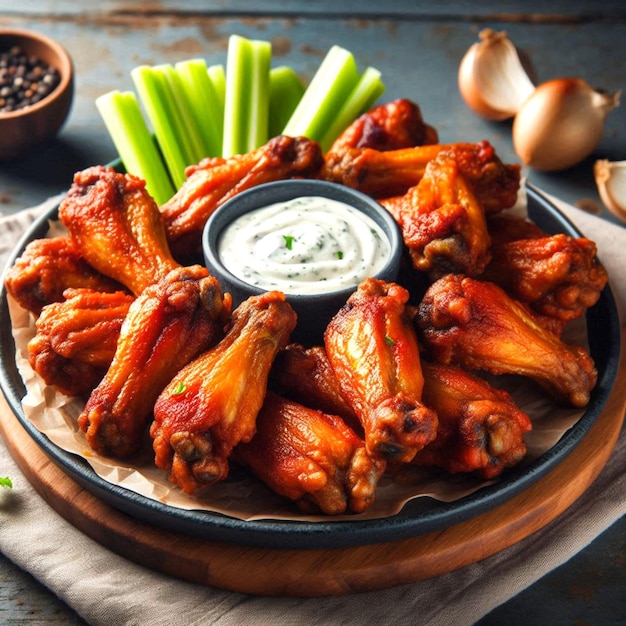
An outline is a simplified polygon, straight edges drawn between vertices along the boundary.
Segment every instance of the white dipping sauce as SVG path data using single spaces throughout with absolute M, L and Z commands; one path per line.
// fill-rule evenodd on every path
M 391 254 L 389 240 L 380 226 L 370 217 L 345 203 L 318 196 L 305 196 L 277 203 L 251 211 L 234 220 L 225 228 L 219 239 L 217 253 L 224 266 L 233 274 L 249 284 L 268 290 L 278 290 L 291 295 L 318 294 L 358 285 L 363 279 L 373 276 L 382 269 Z

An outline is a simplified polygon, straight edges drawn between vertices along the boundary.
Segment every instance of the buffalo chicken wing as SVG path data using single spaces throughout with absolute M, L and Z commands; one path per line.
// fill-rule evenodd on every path
M 164 278 L 150 286 L 131 304 L 121 329 L 114 358 L 103 379 L 90 395 L 78 420 L 79 426 L 86 434 L 87 441 L 93 449 L 103 455 L 125 458 L 139 451 L 145 429 L 157 397 L 175 374 L 197 355 L 221 338 L 224 325 L 230 313 L 230 296 L 224 296 L 216 279 L 202 266 L 172 269 Z
M 285 347 L 296 323 L 296 314 L 280 292 L 268 292 L 258 296 L 250 297 L 239 305 L 232 314 L 232 320 L 223 340 L 191 362 L 177 373 L 158 398 L 154 407 L 154 421 L 150 429 L 157 467 L 170 471 L 170 480 L 190 494 L 201 487 L 224 479 L 229 471 L 228 459 L 237 443 L 250 441 L 256 430 L 256 418 L 265 397 L 270 369 L 278 351 Z
M 171 255 L 158 207 L 146 190 L 144 181 L 132 175 L 119 173 L 109 167 L 95 166 L 75 174 L 73 184 L 59 207 L 59 215 L 80 255 L 94 268 L 124 285 L 137 297 L 149 285 L 164 277 L 168 272 L 178 266 Z
M 321 511 L 329 516 L 348 512 L 359 513 L 364 511 L 374 502 L 378 482 L 386 467 L 385 460 L 369 455 L 363 442 L 339 417 L 309 408 L 269 392 L 257 419 L 257 432 L 249 443 L 239 445 L 235 452 L 235 458 L 251 468 L 254 474 L 276 492 L 294 501 L 303 509 L 309 511 Z
M 537 321 L 527 306 L 514 300 L 496 284 L 460 275 L 449 274 L 432 284 L 419 305 L 416 318 L 424 344 L 436 361 L 445 364 L 456 364 L 471 370 L 482 370 L 497 374 L 518 374 L 533 379 L 549 392 L 557 401 L 576 407 L 587 405 L 598 375 L 592 359 L 581 347 L 567 345 L 553 333 L 543 328 Z
M 345 399 L 352 407 L 364 429 L 367 448 L 371 455 L 379 455 L 389 460 L 406 463 L 436 435 L 437 415 L 422 403 L 423 380 L 417 338 L 406 309 L 408 293 L 402 286 L 368 278 L 360 284 L 356 292 L 351 295 L 346 304 L 331 320 L 325 332 L 325 346 L 328 357 Z
M 50 385 L 56 385 L 64 394 L 83 396 L 89 394 L 102 379 L 113 359 L 122 325 L 134 297 L 126 292 L 105 293 L 86 289 L 69 289 L 64 292 L 65 300 L 45 305 L 36 321 L 36 335 L 28 342 L 29 365 Z
M 532 425 L 529 417 L 517 406 L 508 392 L 494 387 L 484 380 L 458 367 L 425 362 L 422 365 L 425 380 L 423 396 L 424 402 L 438 413 L 439 424 L 436 439 L 417 454 L 412 461 L 414 465 L 439 467 L 451 473 L 472 472 L 485 479 L 492 479 L 498 476 L 507 468 L 518 464 L 526 454 L 525 433 L 531 430 Z
M 428 273 L 431 279 L 435 279 L 446 273 L 463 273 L 474 275 L 482 272 L 490 259 L 490 240 L 484 211 L 461 172 L 457 161 L 448 152 L 442 152 L 427 164 L 422 179 L 403 196 L 381 201 L 399 225 L 412 262 L 415 268 Z

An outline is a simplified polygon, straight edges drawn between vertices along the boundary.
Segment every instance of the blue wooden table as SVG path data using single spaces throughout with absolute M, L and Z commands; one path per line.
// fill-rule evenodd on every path
M 0 1 L 0 26 L 36 29 L 62 42 L 73 57 L 76 71 L 76 95 L 71 117 L 56 140 L 24 159 L 0 165 L 0 213 L 11 213 L 40 202 L 68 187 L 74 171 L 113 160 L 117 155 L 93 103 L 96 97 L 112 89 L 133 89 L 129 70 L 141 63 L 155 64 L 203 56 L 209 64 L 225 62 L 227 38 L 233 33 L 272 41 L 275 62 L 289 64 L 303 77 L 309 79 L 332 44 L 340 44 L 353 52 L 361 68 L 371 64 L 381 70 L 388 90 L 384 98 L 409 97 L 419 104 L 426 121 L 437 128 L 442 142 L 489 140 L 505 162 L 518 161 L 511 143 L 511 122 L 486 122 L 470 112 L 457 91 L 457 70 L 462 56 L 485 26 L 504 31 L 533 59 L 539 80 L 578 75 L 593 85 L 613 92 L 626 88 L 626 9 L 622 0 L 553 2 L 501 0 L 497 2 L 425 2 L 360 0 L 303 2 L 296 0 L 181 1 L 165 0 L 157 3 L 101 1 L 97 3 L 77 3 L 71 0 Z M 622 520 L 575 558 L 485 618 L 480 624 L 600 623 L 607 624 L 626 623 L 623 595 L 626 584 L 624 561 L 626 522 Z M 596 210 L 608 220 L 615 221 L 602 206 L 593 178 L 592 166 L 596 159 L 626 160 L 626 104 L 609 114 L 604 140 L 594 154 L 573 169 L 557 173 L 524 172 L 530 182 L 568 202 Z M 80 620 L 28 575 L 0 557 L 0 624 L 78 624 Z

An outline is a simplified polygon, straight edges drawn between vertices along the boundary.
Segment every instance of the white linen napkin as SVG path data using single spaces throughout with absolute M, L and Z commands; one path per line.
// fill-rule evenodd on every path
M 87 622 L 96 626 L 172 625 L 242 626 L 268 624 L 315 626 L 362 624 L 364 606 L 369 622 L 401 626 L 418 623 L 423 626 L 470 625 L 573 556 L 626 513 L 626 437 L 623 432 L 612 456 L 593 486 L 564 513 L 538 532 L 509 548 L 478 563 L 432 579 L 385 590 L 338 597 L 305 599 L 248 596 L 184 582 L 134 564 L 83 535 L 48 506 L 20 472 L 0 438 L 0 475 L 13 478 L 13 490 L 0 489 L 0 550 L 20 567 L 29 572 L 77 611 Z M 626 230 L 551 198 L 585 235 L 598 244 L 599 255 L 609 274 L 614 291 L 622 310 L 626 310 Z M 21 234 L 35 217 L 59 201 L 52 198 L 43 205 L 0 219 L 0 263 L 2 267 Z

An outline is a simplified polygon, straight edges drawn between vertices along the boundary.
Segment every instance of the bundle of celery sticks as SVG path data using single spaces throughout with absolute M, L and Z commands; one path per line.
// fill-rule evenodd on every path
M 193 59 L 172 64 L 138 66 L 132 70 L 131 76 L 136 92 L 114 90 L 96 98 L 96 105 L 126 170 L 145 180 L 147 189 L 159 205 L 167 201 L 185 180 L 185 168 L 207 157 L 228 157 L 259 148 L 275 135 L 304 136 L 319 142 L 324 152 L 345 128 L 376 102 L 385 89 L 380 72 L 371 66 L 360 72 L 353 54 L 338 45 L 331 47 L 306 87 L 294 70 L 287 66 L 271 67 L 272 51 L 270 42 L 230 35 L 225 65 L 208 65 L 204 59 Z

